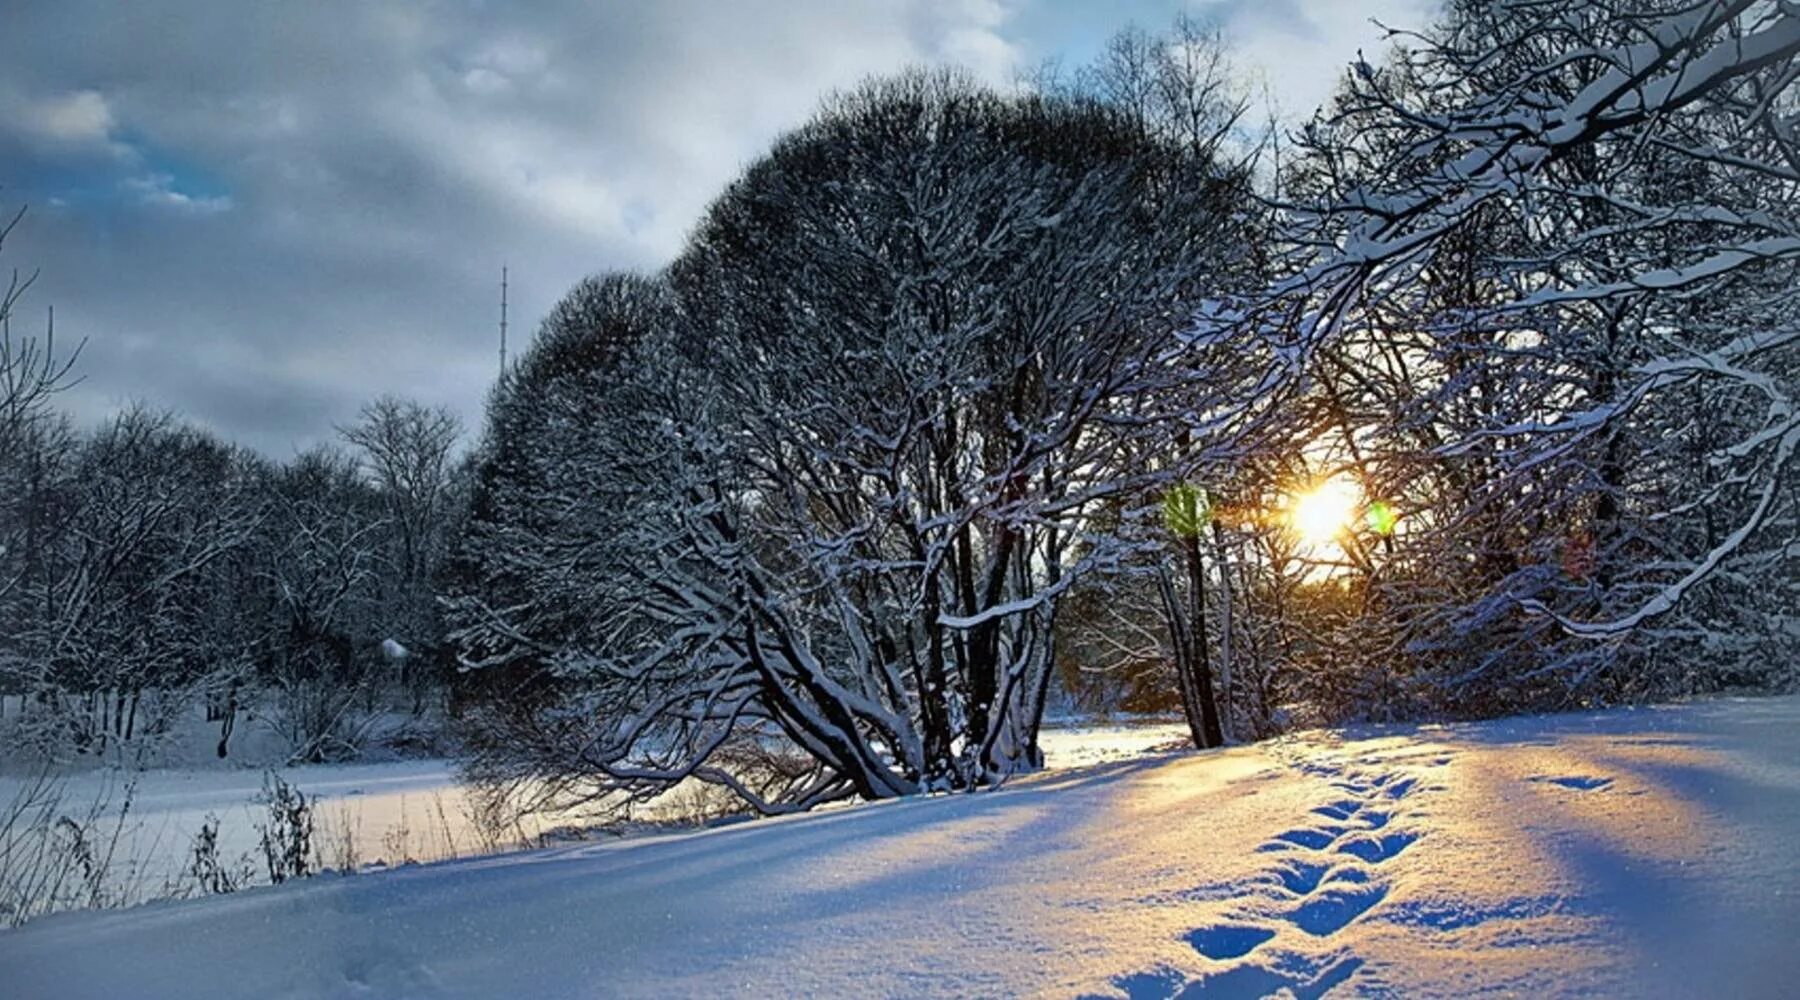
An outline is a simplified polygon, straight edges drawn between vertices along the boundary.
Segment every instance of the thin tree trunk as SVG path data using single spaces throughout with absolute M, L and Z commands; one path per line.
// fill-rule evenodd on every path
M 1204 730 L 1192 679 L 1192 672 L 1188 669 L 1187 656 L 1189 646 L 1177 595 L 1167 572 L 1159 568 L 1157 580 L 1159 592 L 1162 601 L 1164 621 L 1169 631 L 1178 691 L 1184 716 L 1189 726 L 1192 741 L 1196 747 L 1202 746 Z
M 222 759 L 226 757 L 228 752 L 228 743 L 233 731 L 235 722 L 237 691 L 237 682 L 233 681 L 229 687 L 221 717 L 221 733 L 217 748 L 217 756 Z
M 1182 539 L 1189 580 L 1190 626 L 1188 630 L 1190 668 L 1193 672 L 1193 684 L 1200 711 L 1201 737 L 1195 744 L 1200 748 L 1222 746 L 1223 740 L 1212 678 L 1205 631 L 1205 570 L 1197 531 Z
M 1232 676 L 1233 654 L 1233 590 L 1230 578 L 1230 565 L 1226 557 L 1223 531 L 1217 519 L 1212 519 L 1211 526 L 1220 586 L 1220 725 L 1222 740 L 1229 740 L 1232 735 L 1232 715 L 1233 695 Z

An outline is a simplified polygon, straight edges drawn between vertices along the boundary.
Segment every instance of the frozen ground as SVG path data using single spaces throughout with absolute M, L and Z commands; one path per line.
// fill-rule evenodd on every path
M 887 803 L 681 835 L 436 864 L 115 912 L 50 918 L 0 936 L 0 984 L 14 997 L 892 995 L 1258 996 L 1285 990 L 1297 996 L 1789 996 L 1800 970 L 1800 698 L 1784 698 L 1302 737 L 1206 754 L 1160 754 L 1040 775 L 995 793 Z

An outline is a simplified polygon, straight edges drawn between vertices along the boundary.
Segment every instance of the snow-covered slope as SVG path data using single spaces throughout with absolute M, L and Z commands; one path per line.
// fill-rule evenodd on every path
M 1784 698 L 1301 737 L 1214 753 L 1163 755 L 1038 776 L 996 793 L 887 803 L 684 835 L 331 878 L 202 901 L 48 919 L 0 936 L 0 990 L 6 997 L 897 995 L 1257 996 L 1285 989 L 1299 996 L 1634 995 L 1791 996 L 1800 966 L 1800 699 Z

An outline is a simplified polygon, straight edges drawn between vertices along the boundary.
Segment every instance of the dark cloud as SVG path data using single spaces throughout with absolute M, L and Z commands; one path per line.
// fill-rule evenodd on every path
M 803 120 L 823 92 L 915 62 L 958 62 L 996 83 L 1048 55 L 1124 22 L 1162 23 L 1180 4 L 1143 1 L 1098 26 L 1091 5 L 1007 0 L 597 3 L 401 2 L 209 0 L 157 3 L 14 0 L 0 38 L 0 203 L 32 207 L 1 263 L 42 270 L 30 306 L 55 302 L 61 335 L 86 337 L 85 381 L 65 398 L 86 419 L 132 398 L 175 409 L 277 456 L 323 438 L 370 396 L 390 391 L 453 407 L 473 426 L 494 373 L 498 268 L 509 263 L 518 340 L 580 275 L 608 268 L 654 268 L 667 260 L 712 195 L 780 131 Z M 1241 3 L 1217 10 L 1228 26 L 1266 34 L 1273 30 Z M 1322 81 L 1354 48 L 1339 50 L 1307 72 Z M 1335 3 L 1318 3 L 1328 14 L 1313 30 L 1329 34 L 1343 19 Z

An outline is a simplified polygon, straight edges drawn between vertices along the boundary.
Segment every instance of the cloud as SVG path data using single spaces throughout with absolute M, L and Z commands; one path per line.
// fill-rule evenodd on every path
M 515 343 L 581 275 L 608 269 L 653 269 L 669 260 L 713 196 L 780 133 L 807 119 L 824 93 L 915 63 L 955 63 L 998 85 L 1046 55 L 1098 41 L 1132 15 L 1148 25 L 1165 24 L 1182 0 L 1138 0 L 1127 14 L 1067 0 L 752 0 L 746 3 L 430 0 L 265 5 L 229 0 L 18 0 L 0 37 L 0 206 L 33 206 L 0 264 L 40 270 L 30 305 L 56 304 L 59 337 L 86 337 L 82 384 L 63 399 L 89 420 L 133 398 L 171 407 L 275 456 L 325 439 L 369 397 L 389 391 L 452 407 L 475 427 L 495 368 L 499 267 L 510 265 Z M 1229 17 L 1256 43 L 1275 30 L 1242 2 Z M 1333 4 L 1307 4 L 1304 11 L 1326 38 L 1345 20 Z M 1353 50 L 1322 57 L 1308 60 L 1339 65 Z
M 167 173 L 151 173 L 146 175 L 126 178 L 122 183 L 123 188 L 134 196 L 141 205 L 189 212 L 208 213 L 228 210 L 232 203 L 228 195 L 207 196 L 190 194 L 176 189 L 174 176 Z
M 28 103 L 22 110 L 22 122 L 25 128 L 44 138 L 59 142 L 77 144 L 106 142 L 114 124 L 112 113 L 104 97 L 94 90 L 80 90 Z
M 470 92 L 480 95 L 493 95 L 503 93 L 513 88 L 511 79 L 498 71 L 485 66 L 477 66 L 464 73 L 462 78 L 464 85 Z
M 129 155 L 129 148 L 113 139 L 116 122 L 111 106 L 103 94 L 93 89 L 79 89 L 28 96 L 12 88 L 0 87 L 0 113 L 10 120 L 19 139 L 43 154 L 60 156 L 79 155 L 100 155 L 123 158 Z

